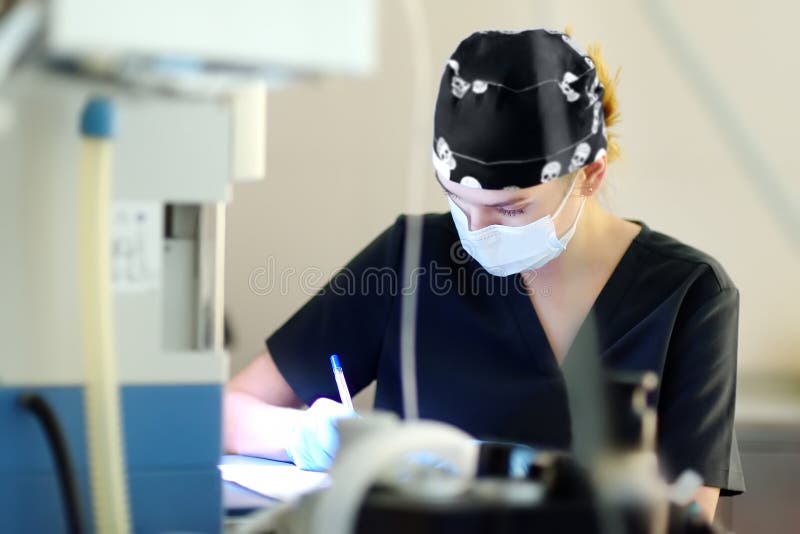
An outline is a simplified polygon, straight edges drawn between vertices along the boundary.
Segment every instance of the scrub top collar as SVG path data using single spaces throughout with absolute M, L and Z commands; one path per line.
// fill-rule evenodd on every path
M 519 291 L 511 291 L 507 301 L 518 324 L 518 329 L 533 353 L 540 351 L 542 347 L 546 347 L 546 353 L 536 358 L 542 367 L 541 372 L 551 376 L 560 376 L 565 362 L 579 356 L 573 353 L 577 346 L 583 346 L 579 341 L 591 333 L 589 322 L 593 317 L 597 325 L 604 323 L 604 318 L 612 318 L 639 271 L 641 249 L 638 245 L 644 234 L 651 230 L 642 221 L 628 220 L 642 227 L 624 253 L 583 320 L 570 347 L 559 363 L 547 337 L 544 328 L 528 295 Z M 601 355 L 613 339 L 604 336 L 596 341 Z M 520 274 L 517 273 L 515 282 L 520 289 L 525 287 Z M 602 326 L 595 331 L 607 332 Z

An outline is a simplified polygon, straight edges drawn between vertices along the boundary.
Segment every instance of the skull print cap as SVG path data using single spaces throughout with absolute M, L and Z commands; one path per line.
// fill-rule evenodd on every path
M 582 168 L 606 153 L 607 135 L 602 101 L 604 89 L 591 58 L 582 52 L 565 33 L 553 30 L 532 29 L 519 31 L 483 31 L 474 33 L 460 43 L 445 66 L 438 93 L 434 117 L 433 162 L 438 178 L 443 181 L 451 180 L 470 187 L 489 189 L 523 188 L 544 183 Z

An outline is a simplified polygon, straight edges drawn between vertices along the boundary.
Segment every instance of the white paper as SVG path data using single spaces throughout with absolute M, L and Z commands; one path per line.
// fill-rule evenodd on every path
M 329 474 L 321 472 L 305 471 L 293 465 L 267 465 L 229 464 L 219 466 L 223 479 L 234 483 L 265 496 L 282 501 L 288 501 L 297 498 L 306 493 L 326 487 L 330 484 Z

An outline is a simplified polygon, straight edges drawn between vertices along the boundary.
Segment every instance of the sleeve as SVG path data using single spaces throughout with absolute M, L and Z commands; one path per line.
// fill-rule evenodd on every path
M 329 359 L 331 354 L 338 354 L 351 392 L 355 394 L 364 388 L 376 378 L 379 357 L 392 301 L 397 292 L 400 275 L 398 268 L 403 239 L 404 222 L 401 216 L 329 280 L 327 284 L 266 340 L 266 344 L 278 368 L 297 396 L 309 405 L 322 396 L 339 401 Z
M 737 358 L 739 293 L 735 287 L 720 288 L 716 281 L 712 294 L 708 289 L 709 284 L 685 299 L 676 320 L 663 374 L 658 404 L 658 439 L 659 457 L 669 479 L 673 479 L 686 469 L 693 469 L 703 477 L 705 486 L 720 487 L 722 495 L 733 495 L 745 491 L 744 480 L 734 428 Z

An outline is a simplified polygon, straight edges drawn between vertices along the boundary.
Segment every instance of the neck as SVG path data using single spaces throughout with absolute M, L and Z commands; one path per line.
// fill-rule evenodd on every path
M 562 256 L 568 257 L 572 256 L 581 259 L 588 259 L 594 250 L 601 246 L 605 237 L 609 236 L 614 225 L 620 220 L 601 207 L 594 197 L 588 197 L 583 213 L 577 224 L 575 234 L 571 240 L 567 249 Z
M 558 277 L 571 272 L 578 267 L 590 265 L 598 250 L 602 250 L 606 239 L 610 234 L 610 230 L 617 219 L 598 204 L 594 197 L 589 197 L 587 200 L 573 236 L 564 252 L 557 258 L 537 270 L 537 276 Z M 568 212 L 573 218 L 577 212 L 577 208 Z M 565 229 L 560 232 L 559 236 L 563 234 L 569 226 L 569 222 Z M 570 223 L 575 219 L 569 218 Z

